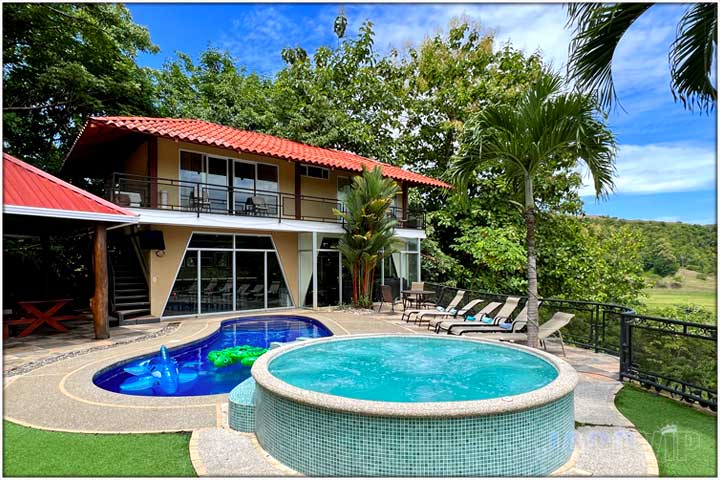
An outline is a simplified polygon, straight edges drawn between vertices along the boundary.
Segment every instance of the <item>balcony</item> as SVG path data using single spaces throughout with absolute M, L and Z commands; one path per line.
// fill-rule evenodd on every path
M 237 216 L 274 218 L 278 220 L 300 220 L 333 223 L 343 223 L 342 219 L 333 213 L 333 209 L 344 210 L 344 204 L 336 198 L 326 198 L 302 194 L 233 187 L 203 183 L 190 182 L 166 178 L 150 177 L 119 173 L 114 173 L 112 178 L 106 189 L 106 198 L 117 205 L 125 207 L 158 209 L 176 211 Z M 400 207 L 391 207 L 389 215 L 396 219 L 398 228 L 417 229 L 423 230 L 425 226 L 425 217 L 424 212 L 409 210 L 405 212 Z

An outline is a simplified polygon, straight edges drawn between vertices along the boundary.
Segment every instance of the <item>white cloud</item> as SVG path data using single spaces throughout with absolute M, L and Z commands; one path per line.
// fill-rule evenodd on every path
M 668 144 L 620 145 L 616 162 L 617 172 L 615 183 L 617 193 L 635 194 L 689 191 L 715 188 L 716 156 L 713 146 L 706 147 L 680 142 Z M 580 190 L 581 195 L 594 195 L 593 189 L 590 185 L 586 170 L 582 170 L 586 183 Z

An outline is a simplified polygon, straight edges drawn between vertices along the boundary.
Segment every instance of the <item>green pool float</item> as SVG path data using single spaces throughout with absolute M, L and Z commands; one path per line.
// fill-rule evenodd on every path
M 208 353 L 207 358 L 214 366 L 220 368 L 229 366 L 239 362 L 245 366 L 252 366 L 259 356 L 265 353 L 268 349 L 259 347 L 255 347 L 248 345 L 241 345 L 219 350 L 213 350 Z

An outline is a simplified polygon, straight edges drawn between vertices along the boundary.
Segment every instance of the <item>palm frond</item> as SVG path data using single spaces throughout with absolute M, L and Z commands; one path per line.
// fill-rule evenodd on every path
M 681 101 L 684 107 L 690 110 L 697 106 L 701 111 L 707 112 L 714 108 L 717 98 L 717 91 L 711 80 L 713 62 L 717 45 L 717 3 L 701 3 L 689 7 L 678 24 L 676 38 L 670 48 L 669 57 L 671 72 L 671 88 L 674 99 Z
M 597 92 L 600 105 L 604 108 L 609 108 L 618 103 L 613 80 L 612 63 L 615 51 L 622 37 L 630 27 L 653 4 L 633 3 L 607 4 L 596 3 L 592 4 L 569 4 L 568 9 L 568 25 L 575 25 L 574 35 L 569 47 L 568 70 L 568 78 L 574 81 L 580 90 Z

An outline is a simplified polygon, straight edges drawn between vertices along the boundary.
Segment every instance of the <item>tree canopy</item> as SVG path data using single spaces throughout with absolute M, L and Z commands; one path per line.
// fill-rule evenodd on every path
M 280 52 L 285 64 L 271 78 L 248 71 L 227 52 L 211 47 L 195 58 L 180 52 L 155 71 L 137 66 L 137 53 L 157 51 L 146 29 L 134 24 L 125 6 L 110 4 L 4 4 L 4 46 L 5 50 L 4 93 L 5 150 L 54 173 L 89 115 L 151 115 L 199 118 L 247 130 L 253 130 L 325 147 L 347 150 L 439 178 L 448 169 L 451 158 L 464 146 L 466 125 L 487 109 L 513 105 L 542 73 L 544 63 L 538 54 L 526 54 L 509 44 L 501 46 L 479 25 L 455 19 L 444 32 L 434 34 L 417 45 L 380 53 L 376 48 L 372 22 L 366 21 L 355 35 L 347 35 L 348 18 L 342 15 L 329 28 L 338 40 L 309 53 L 301 46 L 289 46 Z M 422 241 L 423 279 L 516 294 L 527 289 L 524 239 L 527 231 L 516 202 L 523 200 L 519 188 L 494 165 L 466 182 L 463 197 L 418 188 L 410 190 L 410 205 L 426 211 L 428 239 Z M 646 256 L 645 235 L 632 228 L 603 231 L 581 217 L 580 177 L 570 163 L 538 171 L 533 187 L 539 224 L 537 269 L 540 295 L 622 302 L 636 299 L 643 285 L 638 281 Z M 678 255 L 676 241 L 670 239 L 679 262 L 710 264 L 711 257 L 690 252 Z
M 126 7 L 120 4 L 91 3 L 73 4 L 49 3 L 9 3 L 3 5 L 3 99 L 4 149 L 51 172 L 58 170 L 62 160 L 88 117 L 94 115 L 149 115 L 154 113 L 153 90 L 148 70 L 137 65 L 135 60 L 138 52 L 157 52 L 157 47 L 152 43 L 147 29 L 134 23 Z

